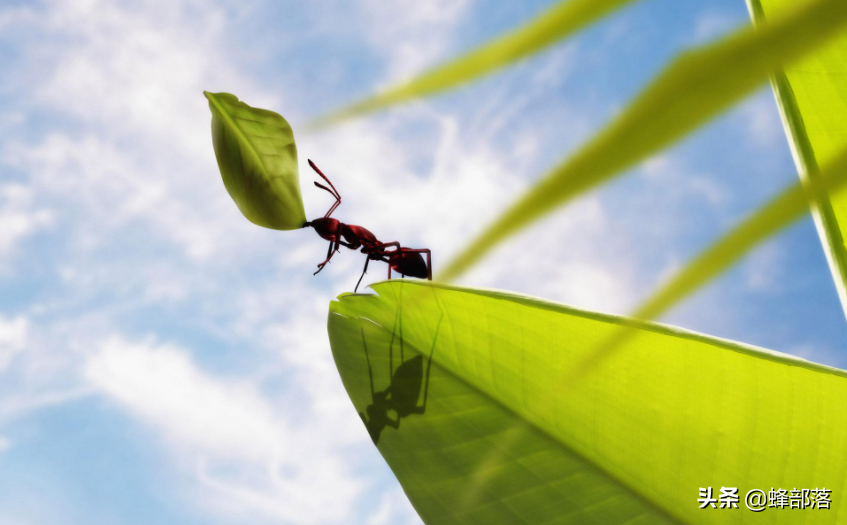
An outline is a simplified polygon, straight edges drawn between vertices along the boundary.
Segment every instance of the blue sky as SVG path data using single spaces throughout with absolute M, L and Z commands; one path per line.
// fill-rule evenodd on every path
M 309 157 L 325 170 L 345 199 L 336 216 L 412 246 L 430 246 L 436 269 L 537 178 L 601 127 L 679 50 L 704 42 L 748 21 L 743 0 L 643 0 L 538 57 L 458 91 L 310 135 L 298 132 L 309 118 L 378 89 L 526 20 L 550 3 L 465 0 L 316 2 L 227 1 L 0 1 L 0 520 L 3 525 L 258 523 L 420 523 L 349 403 L 333 366 L 324 325 L 329 300 L 354 286 L 363 260 L 343 252 L 317 278 L 311 275 L 327 248 L 312 231 L 278 232 L 257 228 L 242 217 L 223 188 L 212 151 L 205 91 L 230 91 L 252 105 L 274 109 L 290 119 L 297 137 L 307 215 L 320 216 L 332 202 L 310 184 Z M 765 86 L 761 91 L 690 138 L 506 243 L 461 280 L 462 284 L 511 290 L 602 311 L 625 313 L 704 245 L 796 177 L 773 98 Z M 807 219 L 755 252 L 729 273 L 665 318 L 670 323 L 844 367 L 845 320 L 811 219 Z M 385 267 L 373 267 L 366 279 L 383 279 Z

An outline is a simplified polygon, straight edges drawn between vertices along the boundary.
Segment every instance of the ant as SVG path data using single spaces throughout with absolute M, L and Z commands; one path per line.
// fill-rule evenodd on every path
M 388 278 L 391 279 L 392 269 L 403 277 L 408 276 L 424 279 L 432 280 L 431 269 L 431 251 L 427 249 L 415 249 L 403 247 L 396 241 L 385 243 L 379 241 L 373 233 L 361 226 L 343 223 L 330 216 L 342 202 L 340 194 L 328 178 L 315 164 L 312 160 L 307 160 L 310 166 L 330 187 L 315 181 L 315 186 L 330 193 L 336 200 L 323 217 L 305 223 L 303 227 L 312 227 L 324 239 L 330 241 L 326 259 L 318 265 L 318 269 L 313 275 L 320 272 L 342 245 L 352 250 L 358 250 L 367 255 L 363 271 L 355 288 L 355 292 L 367 271 L 368 265 L 371 260 L 387 262 L 388 266 Z M 422 253 L 426 253 L 426 262 L 423 258 Z

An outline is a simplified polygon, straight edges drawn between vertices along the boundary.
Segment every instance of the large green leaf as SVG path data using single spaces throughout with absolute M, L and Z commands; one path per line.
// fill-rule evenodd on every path
M 843 34 L 805 59 L 775 73 L 771 79 L 799 174 L 806 180 L 815 176 L 818 165 L 828 162 L 847 142 L 847 34 Z M 845 246 L 843 229 L 847 223 L 847 194 L 838 197 L 823 195 L 814 207 L 814 216 L 845 312 L 847 312 L 847 250 Z M 797 0 L 747 0 L 751 13 L 757 24 L 762 24 L 791 5 Z
M 390 88 L 376 96 L 363 100 L 317 120 L 312 126 L 323 125 L 419 97 L 430 95 L 462 85 L 515 62 L 529 55 L 536 53 L 633 0 L 566 0 L 558 3 L 524 25 L 442 65 L 436 67 L 398 86 Z
M 215 153 L 225 187 L 243 215 L 253 223 L 267 228 L 286 230 L 301 228 L 306 221 L 300 188 L 298 172 L 297 155 L 292 129 L 284 118 L 277 113 L 249 106 L 230 93 L 205 93 L 212 113 L 212 136 Z
M 328 326 L 333 354 L 347 392 L 381 452 L 424 521 L 430 524 L 521 524 L 804 523 L 827 524 L 842 521 L 847 465 L 847 373 L 789 356 L 663 326 L 578 310 L 531 298 L 491 291 L 467 289 L 422 281 L 393 280 L 372 285 L 379 295 L 343 295 L 330 306 Z M 744 509 L 743 496 L 751 489 L 831 489 L 832 510 L 770 509 L 757 514 Z M 625 347 L 574 384 L 563 384 L 562 378 L 623 324 L 638 330 Z M 699 488 L 739 487 L 740 509 L 698 509 Z
M 555 168 L 488 227 L 453 260 L 439 277 L 450 280 L 461 274 L 499 243 L 573 198 L 641 161 L 689 133 L 755 89 L 776 69 L 792 63 L 830 40 L 847 26 L 847 1 L 815 0 L 806 2 L 787 12 L 782 12 L 758 30 L 746 29 L 701 49 L 683 54 L 669 66 L 604 129 L 568 159 Z

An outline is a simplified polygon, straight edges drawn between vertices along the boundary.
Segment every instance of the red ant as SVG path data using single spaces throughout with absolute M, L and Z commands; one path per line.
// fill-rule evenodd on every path
M 305 223 L 303 227 L 313 227 L 320 237 L 329 241 L 327 257 L 319 266 L 314 275 L 320 272 L 342 245 L 353 250 L 359 250 L 367 256 L 363 272 L 353 292 L 355 292 L 367 270 L 370 260 L 376 260 L 388 263 L 388 278 L 391 279 L 392 269 L 402 275 L 431 280 L 431 251 L 427 249 L 414 249 L 401 246 L 397 241 L 386 243 L 379 241 L 372 232 L 361 226 L 343 223 L 330 216 L 341 203 L 341 196 L 330 181 L 311 160 L 308 160 L 310 167 L 329 184 L 329 188 L 315 181 L 314 185 L 328 192 L 337 200 L 323 217 Z M 427 253 L 425 262 L 421 253 Z M 390 252 L 387 248 L 394 248 Z

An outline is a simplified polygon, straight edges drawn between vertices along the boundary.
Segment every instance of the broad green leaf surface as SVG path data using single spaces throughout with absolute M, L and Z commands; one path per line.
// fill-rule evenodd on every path
M 467 289 L 423 281 L 392 280 L 372 285 L 378 295 L 346 294 L 330 305 L 328 327 L 334 360 L 354 406 L 421 517 L 427 524 L 639 524 L 844 523 L 847 462 L 847 373 L 789 356 L 659 325 L 583 311 L 527 297 L 492 291 Z M 743 497 L 750 489 L 831 488 L 832 510 L 767 509 L 756 514 L 744 509 Z M 573 386 L 561 383 L 574 367 L 622 325 L 634 326 L 637 332 L 624 347 Z M 742 500 L 740 509 L 697 509 L 699 487 L 738 487 Z
M 226 189 L 244 216 L 256 225 L 279 230 L 300 229 L 306 221 L 298 174 L 297 154 L 292 129 L 284 118 L 278 114 L 267 110 L 251 107 L 230 94 L 204 92 L 212 113 L 212 138 L 218 164 Z
M 800 177 L 807 180 L 814 177 L 818 166 L 827 163 L 847 142 L 847 33 L 842 35 L 804 59 L 775 73 L 772 78 L 772 83 Z M 814 216 L 843 306 L 847 313 L 847 250 L 845 246 L 843 229 L 847 223 L 847 195 L 837 196 L 823 195 L 814 207 Z M 761 25 L 794 4 L 797 0 L 747 0 L 750 10 L 756 23 Z
M 359 102 L 317 120 L 312 126 L 321 126 L 415 98 L 430 95 L 453 88 L 484 76 L 530 55 L 538 52 L 633 0 L 568 0 L 559 2 L 526 24 L 465 54 L 371 98 Z
M 792 63 L 827 42 L 847 26 L 847 1 L 816 0 L 804 3 L 797 9 L 782 12 L 758 30 L 746 29 L 708 46 L 681 55 L 661 74 L 610 124 L 571 157 L 558 166 L 531 189 L 461 252 L 439 277 L 447 280 L 457 277 L 499 243 L 579 194 L 605 181 L 681 138 L 752 91 L 776 69 Z

